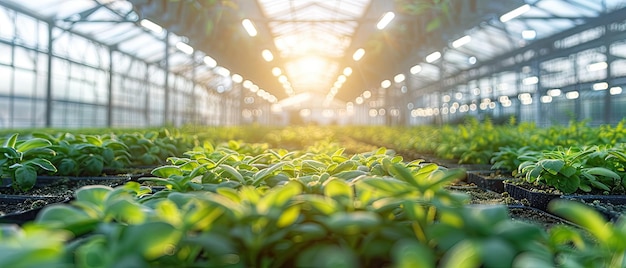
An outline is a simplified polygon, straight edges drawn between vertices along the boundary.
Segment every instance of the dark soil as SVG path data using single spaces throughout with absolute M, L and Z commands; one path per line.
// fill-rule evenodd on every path
M 570 222 L 566 220 L 540 210 L 528 207 L 509 207 L 509 214 L 513 220 L 536 224 L 543 226 L 546 230 L 558 225 L 575 225 Z
M 9 187 L 0 187 L 0 196 L 5 195 L 16 198 L 2 200 L 0 207 L 0 215 L 4 215 L 42 207 L 49 204 L 66 201 L 72 199 L 76 190 L 84 186 L 91 185 L 99 185 L 116 186 L 124 183 L 128 181 L 128 177 L 121 176 L 118 178 L 113 177 L 109 178 L 82 178 L 78 179 L 74 178 L 60 177 L 51 180 L 48 178 L 44 180 L 51 183 L 43 182 L 27 192 L 23 192 Z
M 18 213 L 24 211 L 41 208 L 49 204 L 64 202 L 68 200 L 67 198 L 63 197 L 27 197 L 21 198 L 21 196 L 16 197 L 14 196 L 0 196 L 0 217 L 9 214 Z
M 462 192 L 470 196 L 470 204 L 491 204 L 520 205 L 528 205 L 526 200 L 517 200 L 509 196 L 506 192 L 501 194 L 496 192 L 484 189 L 476 186 L 472 184 L 465 184 L 464 186 L 462 182 L 458 182 L 448 187 L 451 190 Z

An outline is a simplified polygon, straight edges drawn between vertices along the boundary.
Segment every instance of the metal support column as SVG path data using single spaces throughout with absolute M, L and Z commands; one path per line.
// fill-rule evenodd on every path
M 48 35 L 47 68 L 48 73 L 46 79 L 46 90 L 45 121 L 45 127 L 52 127 L 52 73 L 53 67 L 52 69 L 53 53 L 53 31 L 54 25 L 53 21 L 48 21 Z
M 112 127 L 113 125 L 113 86 L 114 66 L 113 53 L 116 49 L 113 47 L 109 47 L 109 71 L 107 95 L 107 127 Z
M 166 125 L 170 123 L 169 120 L 169 96 L 170 92 L 169 83 L 169 70 L 170 72 L 169 63 L 169 58 L 170 54 L 169 51 L 170 47 L 169 42 L 169 35 L 170 37 L 169 31 L 166 31 L 165 38 L 165 52 L 164 73 L 165 77 L 164 78 L 164 108 L 163 125 Z
M 610 50 L 610 44 L 607 43 L 605 52 L 607 65 L 606 72 L 606 82 L 609 83 L 609 87 L 604 92 L 604 124 L 612 124 L 612 104 L 610 92 L 610 88 L 612 87 L 612 70 L 611 63 L 615 60 L 615 56 L 611 55 Z

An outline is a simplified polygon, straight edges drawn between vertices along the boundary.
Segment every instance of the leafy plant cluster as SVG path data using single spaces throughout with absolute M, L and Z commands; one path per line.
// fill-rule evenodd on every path
M 612 146 L 593 146 L 561 148 L 551 151 L 546 151 L 541 154 L 521 156 L 517 159 L 524 161 L 518 165 L 518 174 L 531 183 L 539 183 L 552 186 L 565 193 L 600 191 L 606 194 L 623 194 L 626 186 L 626 148 L 623 144 Z
M 182 156 L 168 158 L 168 164 L 155 168 L 147 182 L 165 185 L 165 189 L 157 192 L 134 181 L 119 187 L 90 186 L 79 189 L 72 203 L 45 207 L 35 221 L 21 227 L 4 226 L 0 236 L 0 267 L 30 266 L 123 267 L 393 267 L 542 267 L 569 266 L 592 267 L 620 267 L 626 265 L 625 254 L 626 222 L 607 223 L 600 215 L 583 206 L 562 201 L 553 203 L 551 209 L 584 227 L 586 231 L 570 226 L 557 226 L 547 231 L 536 225 L 511 220 L 504 206 L 468 206 L 468 195 L 444 189 L 447 185 L 465 175 L 463 169 L 448 169 L 418 160 L 406 163 L 392 151 L 382 148 L 370 152 L 348 155 L 344 150 L 326 146 L 312 152 L 269 148 L 266 144 L 253 144 L 232 141 L 216 145 L 207 142 L 188 151 Z
M 151 131 L 144 133 L 123 133 L 119 135 L 111 134 L 74 134 L 67 132 L 50 133 L 46 132 L 33 132 L 20 138 L 18 133 L 9 136 L 0 148 L 0 176 L 11 179 L 12 186 L 23 191 L 31 189 L 35 184 L 38 175 L 73 176 L 101 176 L 105 168 L 112 169 L 147 166 L 153 167 L 164 163 L 168 157 L 181 155 L 185 151 L 190 149 L 198 143 L 192 135 L 172 134 L 166 129 L 158 131 Z

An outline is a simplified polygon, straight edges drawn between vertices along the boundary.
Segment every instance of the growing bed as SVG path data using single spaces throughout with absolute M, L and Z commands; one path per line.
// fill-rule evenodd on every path
M 533 208 L 526 198 L 515 199 L 507 192 L 496 192 L 468 183 L 468 171 L 474 167 L 481 169 L 495 162 L 500 169 L 507 160 L 520 160 L 510 155 L 518 151 L 493 149 L 487 159 L 484 152 L 470 153 L 461 149 L 480 150 L 475 144 L 494 146 L 502 143 L 497 137 L 507 137 L 508 145 L 513 145 L 505 130 L 486 124 L 473 123 L 462 127 L 398 129 L 370 127 L 323 128 L 315 127 L 295 127 L 278 130 L 241 128 L 133 131 L 109 130 L 105 134 L 54 132 L 50 134 L 32 133 L 9 134 L 3 145 L 5 164 L 2 171 L 12 195 L 37 191 L 40 178 L 61 172 L 70 177 L 120 170 L 121 183 L 93 184 L 71 190 L 71 200 L 41 207 L 32 220 L 24 220 L 21 225 L 3 224 L 0 240 L 0 266 L 155 267 L 209 267 L 213 266 L 254 267 L 338 266 L 357 267 L 405 266 L 410 267 L 461 267 L 558 266 L 573 262 L 584 267 L 625 265 L 626 222 L 619 218 L 607 218 L 587 205 L 561 196 L 542 209 Z M 604 185 L 618 181 L 612 173 L 624 178 L 618 157 L 610 173 L 597 169 L 587 173 Z M 526 167 L 535 165 L 552 174 L 558 165 L 535 164 L 548 154 L 533 154 L 527 149 L 520 149 Z M 454 140 L 448 135 L 489 130 L 499 133 L 465 147 L 457 145 L 469 141 L 471 133 Z M 517 169 L 510 181 L 541 183 L 546 180 Z M 545 223 L 531 222 L 519 215 L 543 215 Z M 604 148 L 621 149 L 617 140 Z M 590 166 L 574 165 L 582 171 Z M 577 124 L 575 133 L 584 133 Z M 547 183 L 551 188 L 561 185 Z

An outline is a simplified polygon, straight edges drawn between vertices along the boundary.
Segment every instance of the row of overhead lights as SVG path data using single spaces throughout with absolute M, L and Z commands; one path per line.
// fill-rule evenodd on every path
M 414 117 L 426 117 L 440 114 L 456 113 L 457 111 L 462 112 L 474 111 L 478 109 L 482 110 L 495 109 L 498 104 L 489 98 L 483 98 L 478 106 L 474 103 L 470 104 L 460 104 L 456 101 L 449 105 L 450 95 L 445 95 L 441 98 L 444 102 L 441 108 L 423 108 L 413 109 L 410 114 Z M 541 103 L 551 103 L 555 97 L 565 95 L 565 98 L 570 100 L 577 99 L 581 96 L 578 91 L 570 91 L 563 94 L 560 89 L 552 89 L 547 90 L 546 94 L 540 98 Z M 598 91 L 609 89 L 609 94 L 614 95 L 622 94 L 622 87 L 613 87 L 609 88 L 606 82 L 593 84 L 593 90 Z M 529 93 L 519 93 L 517 98 L 523 106 L 532 104 L 532 95 Z M 499 97 L 497 101 L 503 107 L 508 107 L 512 106 L 512 102 L 508 96 L 504 95 Z
M 530 10 L 530 5 L 526 4 L 503 15 L 499 18 L 502 23 L 509 21 L 521 15 Z M 470 43 L 472 40 L 471 36 L 465 35 L 451 42 L 450 44 L 452 48 L 459 48 L 465 45 Z M 442 58 L 442 52 L 436 51 L 427 55 L 423 60 L 427 63 L 433 63 Z M 524 39 L 534 39 L 536 36 L 536 32 L 532 30 L 525 30 L 521 32 Z M 415 75 L 422 71 L 422 67 L 419 63 L 410 68 L 410 74 Z M 399 74 L 394 77 L 394 82 L 401 83 L 405 78 L 403 74 Z M 391 86 L 391 80 L 385 80 L 381 82 L 381 87 L 385 89 Z M 473 65 L 477 62 L 477 58 L 473 56 L 468 58 L 468 62 Z M 358 54 L 355 51 L 355 61 Z
M 292 96 L 296 94 L 286 76 L 283 72 L 279 67 L 275 67 L 271 70 L 273 75 L 278 78 L 278 80 L 282 85 L 284 89 L 288 96 Z M 250 37 L 254 37 L 258 35 L 258 32 L 253 22 L 249 19 L 243 19 L 241 23 L 244 29 Z M 274 56 L 270 49 L 265 49 L 261 51 L 262 58 L 267 62 L 271 62 L 274 60 Z
M 339 75 L 336 81 L 331 88 L 325 99 L 324 106 L 328 106 L 338 92 L 338 91 L 346 80 L 351 75 L 353 71 L 351 67 L 346 67 L 341 75 Z M 395 17 L 395 13 L 390 11 L 383 14 L 376 25 L 377 30 L 382 30 L 386 28 Z M 355 62 L 360 61 L 365 55 L 366 51 L 362 48 L 358 48 L 353 54 L 352 57 Z
M 230 77 L 231 81 L 235 83 L 243 83 L 243 86 L 267 101 L 273 103 L 277 102 L 277 98 L 268 92 L 259 88 L 250 81 L 245 79 L 239 74 L 233 74 L 226 68 L 218 65 L 217 61 L 208 55 L 204 55 L 203 60 L 204 64 L 215 73 L 223 77 Z M 161 26 L 147 19 L 141 19 L 140 25 L 156 34 L 162 34 L 164 30 Z M 174 45 L 180 51 L 188 55 L 192 55 L 195 51 L 193 47 L 181 40 Z M 269 57 L 271 56 L 271 51 Z

